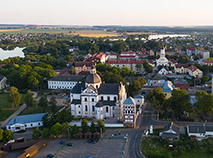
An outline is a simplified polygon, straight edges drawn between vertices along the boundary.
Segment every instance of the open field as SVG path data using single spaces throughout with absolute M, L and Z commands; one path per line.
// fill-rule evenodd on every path
M 97 30 L 71 30 L 49 29 L 10 29 L 0 29 L 0 34 L 4 34 L 2 33 L 9 34 L 15 34 L 20 33 L 18 34 L 33 33 L 43 33 L 56 34 L 60 34 L 62 33 L 66 35 L 74 36 L 78 35 L 84 37 L 109 37 L 120 36 L 120 34 L 115 32 L 109 32 Z
M 16 108 L 13 109 L 8 101 L 8 93 L 2 93 L 4 94 L 0 94 L 0 109 L 1 107 L 0 114 L 0 121 L 4 121 L 5 120 L 12 114 L 16 111 Z M 25 102 L 24 101 L 24 97 L 27 95 L 23 94 L 22 96 L 21 103 Z

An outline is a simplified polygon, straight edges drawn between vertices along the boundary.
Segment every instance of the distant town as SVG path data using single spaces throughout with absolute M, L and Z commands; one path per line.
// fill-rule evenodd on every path
M 0 25 L 0 153 L 0 157 L 20 158 L 31 157 L 65 157 L 88 158 L 117 157 L 128 158 L 155 158 L 159 157 L 166 158 L 176 158 L 180 157 L 187 158 L 210 158 L 213 154 L 213 34 L 213 28 L 199 27 L 188 28 L 180 27 L 151 27 L 99 26 L 62 26 L 12 25 Z

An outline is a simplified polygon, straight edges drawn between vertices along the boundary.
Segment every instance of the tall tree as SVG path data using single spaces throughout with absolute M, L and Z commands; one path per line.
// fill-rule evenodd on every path
M 43 108 L 44 113 L 45 112 L 47 107 L 48 107 L 48 101 L 46 96 L 41 96 L 40 100 L 39 101 L 38 105 Z
M 89 130 L 88 121 L 85 119 L 83 119 L 81 123 L 81 127 L 84 134 L 85 133 Z
M 17 88 L 12 86 L 11 88 L 10 86 L 9 98 L 8 99 L 10 103 L 13 108 L 18 106 L 20 103 L 21 98 L 21 94 L 19 92 Z
M 32 134 L 33 138 L 34 139 L 38 139 L 41 135 L 41 133 L 39 129 L 38 128 L 34 128 L 33 131 L 33 136 Z
M 35 106 L 36 102 L 33 96 L 33 93 L 29 90 L 28 89 L 27 94 L 25 98 L 25 101 L 26 105 L 30 107 Z
M 152 73 L 153 69 L 151 65 L 146 61 L 143 63 L 144 68 L 147 73 Z
M 3 139 L 3 131 L 0 127 L 0 143 Z
M 5 143 L 13 139 L 14 139 L 14 133 L 9 130 L 6 129 L 3 134 L 3 140 Z
M 51 111 L 54 113 L 55 113 L 57 109 L 56 110 L 56 106 L 57 102 L 55 97 L 53 96 L 52 96 L 49 102 L 49 103 L 51 107 Z
M 53 135 L 57 136 L 63 132 L 63 125 L 61 125 L 61 124 L 57 122 L 57 123 L 52 126 L 51 131 Z
M 96 131 L 96 126 L 94 122 L 94 121 L 91 122 L 90 131 L 91 133 L 95 133 Z
M 98 120 L 98 122 L 97 129 L 100 133 L 102 129 L 103 134 L 105 131 L 105 125 L 103 121 L 104 120 Z

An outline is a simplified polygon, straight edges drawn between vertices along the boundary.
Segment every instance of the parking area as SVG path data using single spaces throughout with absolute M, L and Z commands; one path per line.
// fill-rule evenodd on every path
M 123 137 L 124 134 L 120 133 L 122 134 L 116 136 L 112 136 L 112 133 L 115 133 L 113 129 L 112 131 L 106 130 L 109 131 L 104 134 L 104 138 L 99 140 L 96 144 L 91 143 L 87 143 L 88 139 L 79 139 L 63 140 L 67 143 L 64 145 L 60 144 L 61 140 L 57 140 L 49 141 L 47 147 L 43 149 L 37 154 L 33 157 L 38 158 L 43 158 L 47 156 L 48 154 L 57 155 L 57 158 L 65 158 L 69 157 L 76 158 L 86 158 L 87 156 L 91 156 L 94 158 L 108 158 L 110 154 L 110 158 L 120 158 L 124 148 L 125 140 Z M 73 147 L 65 145 L 68 143 L 73 143 L 74 145 Z

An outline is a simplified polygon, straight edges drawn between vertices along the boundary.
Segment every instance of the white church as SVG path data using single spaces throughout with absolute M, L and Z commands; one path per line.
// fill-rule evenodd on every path
M 92 65 L 91 68 L 90 73 L 87 77 L 85 83 L 79 83 L 72 89 L 70 94 L 71 106 L 71 113 L 76 117 L 83 118 L 85 117 L 99 119 L 110 118 L 114 118 L 118 120 L 122 121 L 123 117 L 123 104 L 127 97 L 127 95 L 125 87 L 122 83 L 102 83 L 100 76 L 96 73 L 96 69 L 95 65 Z

